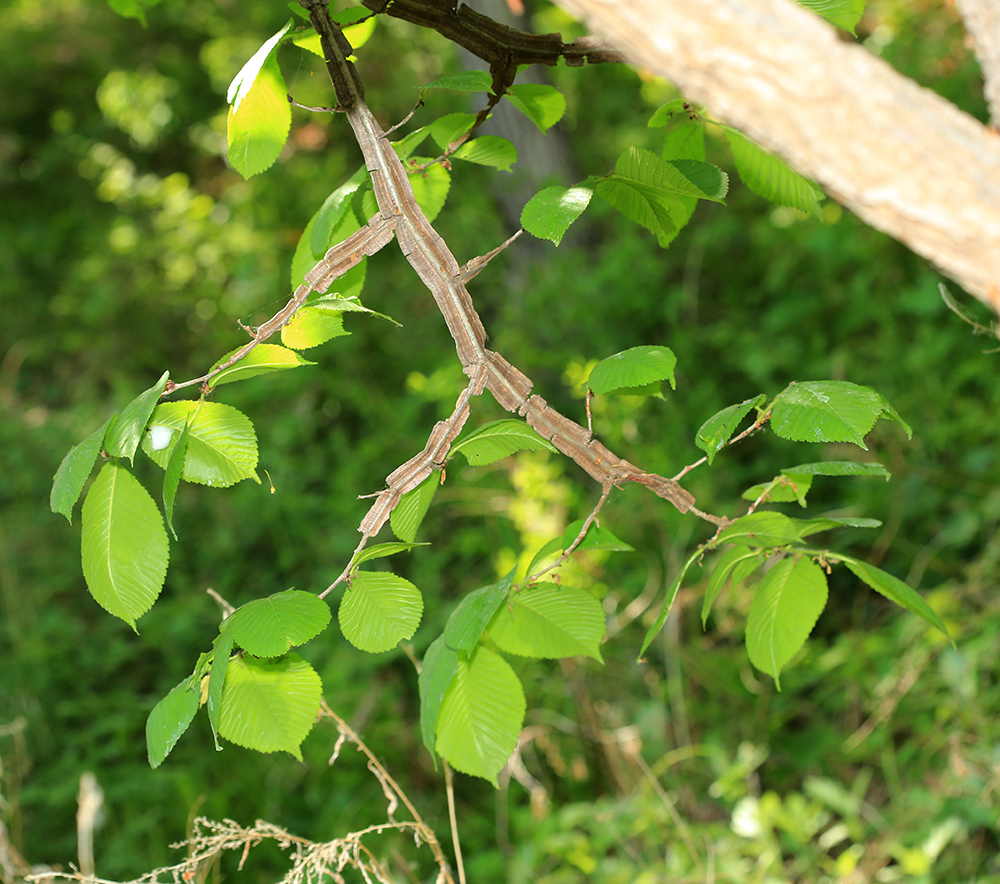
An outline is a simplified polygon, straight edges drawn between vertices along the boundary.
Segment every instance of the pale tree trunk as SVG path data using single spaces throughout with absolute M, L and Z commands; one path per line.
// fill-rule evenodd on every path
M 839 40 L 835 28 L 790 0 L 556 0 L 565 9 L 584 20 L 593 34 L 606 38 L 631 59 L 674 83 L 688 98 L 706 106 L 710 114 L 742 130 L 824 187 L 827 193 L 872 226 L 895 237 L 1000 314 L 1000 134 L 962 112 L 935 93 L 914 83 L 859 45 Z M 999 75 L 986 53 L 996 50 L 999 37 L 991 32 L 976 43 L 987 84 L 994 89 Z M 962 0 L 962 9 L 975 7 L 986 21 L 997 19 L 997 0 Z M 984 26 L 970 25 L 972 33 L 982 35 Z

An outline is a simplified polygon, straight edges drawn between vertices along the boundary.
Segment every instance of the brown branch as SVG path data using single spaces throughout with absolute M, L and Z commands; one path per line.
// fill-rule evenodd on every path
M 501 406 L 524 417 L 526 422 L 603 486 L 619 486 L 628 481 L 642 484 L 683 512 L 691 510 L 695 498 L 673 480 L 644 471 L 614 454 L 585 428 L 555 411 L 539 395 L 532 395 L 533 382 L 499 354 L 486 348 L 486 333 L 465 284 L 467 274 L 417 204 L 407 172 L 382 129 L 365 102 L 362 85 L 353 64 L 346 60 L 350 50 L 339 28 L 332 22 L 324 0 L 300 0 L 320 38 L 339 108 L 343 108 L 362 151 L 382 218 L 394 224 L 396 238 L 405 257 L 433 296 L 454 341 L 458 357 L 471 382 L 450 419 L 436 425 L 424 450 L 388 476 L 387 486 L 358 528 L 366 536 L 377 532 L 405 492 L 419 485 L 435 467 L 440 467 L 468 414 L 468 397 L 488 388 Z M 698 512 L 701 516 L 718 525 L 720 519 Z
M 968 33 L 972 40 L 984 81 L 984 91 L 990 112 L 990 122 L 994 129 L 1000 128 L 1000 2 L 996 0 L 956 0 L 956 4 L 965 24 Z

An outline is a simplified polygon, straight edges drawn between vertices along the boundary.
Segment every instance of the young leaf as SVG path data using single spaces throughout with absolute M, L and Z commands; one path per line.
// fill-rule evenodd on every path
M 165 469 L 163 491 L 164 513 L 167 526 L 176 541 L 177 535 L 172 523 L 173 509 L 176 495 L 182 475 L 187 452 L 189 437 L 189 430 L 186 422 L 184 427 L 171 453 Z M 151 437 L 151 446 L 156 445 Z M 171 434 L 175 431 L 170 430 Z
M 472 466 L 487 465 L 522 450 L 539 450 L 558 451 L 555 447 L 524 422 L 516 419 L 502 419 L 485 424 L 454 444 L 451 449 L 452 453 L 462 452 Z
M 748 614 L 746 644 L 750 659 L 754 666 L 772 676 L 780 690 L 780 671 L 802 647 L 826 604 L 828 594 L 826 577 L 821 567 L 807 558 L 786 559 L 779 562 L 764 575 L 756 591 Z
M 460 91 L 475 92 L 481 91 L 486 92 L 491 91 L 492 83 L 492 78 L 488 72 L 480 70 L 471 70 L 437 79 L 421 88 L 428 89 L 448 89 Z
M 50 495 L 50 507 L 52 512 L 64 515 L 72 524 L 72 513 L 76 503 L 100 453 L 104 436 L 111 421 L 110 417 L 101 427 L 71 449 L 62 460 L 53 479 L 53 483 Z
M 456 673 L 441 703 L 437 723 L 437 752 L 457 770 L 470 775 L 482 777 L 497 786 L 497 775 L 516 747 L 526 708 L 523 689 L 514 671 L 501 657 L 481 645 L 468 657 L 459 654 Z
M 722 531 L 718 539 L 719 544 L 734 543 L 745 547 L 760 548 L 774 548 L 788 545 L 800 539 L 802 528 L 807 522 L 795 520 L 781 513 L 766 511 L 759 511 L 739 518 Z
M 199 681 L 190 675 L 176 686 L 162 699 L 154 707 L 147 720 L 145 731 L 149 764 L 154 769 L 160 766 L 193 720 L 199 707 Z
M 680 97 L 671 100 L 658 108 L 646 123 L 649 128 L 660 128 L 665 126 L 677 115 L 681 113 L 688 113 L 685 109 L 686 100 Z
M 531 198 L 522 210 L 521 223 L 525 230 L 538 238 L 551 240 L 558 246 L 569 227 L 585 210 L 590 203 L 593 193 L 593 187 L 579 185 L 568 189 L 561 186 L 551 186 L 540 191 Z
M 188 425 L 188 450 L 185 458 L 182 477 L 185 481 L 217 487 L 228 487 L 246 478 L 251 478 L 259 482 L 256 472 L 257 458 L 257 445 L 253 426 L 246 416 L 233 407 L 213 402 L 177 401 L 159 405 L 153 413 L 150 422 L 151 430 L 160 425 L 180 432 Z M 175 432 L 166 448 L 154 449 L 150 434 L 146 434 L 142 443 L 143 449 L 162 469 L 166 466 L 181 433 Z
M 303 365 L 315 365 L 292 350 L 273 344 L 260 344 L 235 363 L 222 371 L 209 381 L 209 387 L 215 387 L 224 384 L 242 380 L 264 374 L 296 368 Z M 226 362 L 234 350 L 217 361 L 216 365 Z
M 386 557 L 402 552 L 407 551 L 417 546 L 430 545 L 426 543 L 399 542 L 388 542 L 366 548 L 356 555 L 351 564 L 352 570 L 364 562 L 374 559 Z
M 291 19 L 285 27 L 266 41 L 235 77 L 227 93 L 227 100 L 232 104 L 227 118 L 228 160 L 243 177 L 248 178 L 270 167 L 280 154 L 288 135 L 291 121 L 291 107 L 287 99 L 287 92 L 281 71 L 271 54 L 292 23 Z
M 721 554 L 709 578 L 704 597 L 701 613 L 703 629 L 707 627 L 707 621 L 710 611 L 727 580 L 732 577 L 733 586 L 737 585 L 749 575 L 747 569 L 752 564 L 754 570 L 762 561 L 761 555 L 754 551 L 738 546 L 734 546 Z M 738 572 L 737 567 L 742 565 Z
M 864 13 L 865 7 L 865 0 L 798 0 L 799 3 L 834 24 L 853 34 Z
M 515 571 L 511 570 L 505 577 L 495 584 L 478 589 L 466 595 L 449 617 L 443 634 L 448 647 L 468 654 L 472 652 L 491 619 L 507 597 L 513 585 Z
M 295 653 L 276 660 L 258 660 L 251 657 L 232 657 L 227 667 L 218 734 L 235 744 L 261 752 L 287 751 L 297 759 L 302 760 L 300 746 L 314 724 L 321 697 L 322 687 L 320 678 L 309 664 Z
M 695 442 L 698 448 L 706 452 L 709 464 L 713 462 L 714 456 L 730 439 L 745 416 L 752 410 L 765 403 L 766 397 L 763 393 L 737 404 L 726 407 L 707 420 L 699 429 L 696 435 Z
M 674 369 L 676 362 L 676 356 L 669 348 L 658 346 L 639 346 L 618 353 L 599 362 L 591 372 L 587 383 L 591 391 L 596 394 L 604 394 L 623 389 L 638 387 L 667 380 L 672 388 L 676 388 Z
M 561 119 L 566 109 L 566 101 L 562 94 L 553 86 L 546 84 L 525 83 L 510 86 L 505 94 L 506 99 L 518 110 L 529 118 L 543 133 Z
M 488 627 L 489 634 L 499 649 L 507 653 L 522 656 L 554 659 L 586 654 L 602 663 L 599 647 L 606 627 L 603 609 L 599 600 L 584 590 L 547 583 L 524 588 L 510 597 L 509 605 L 500 607 Z
M 110 456 L 128 458 L 130 462 L 134 461 L 135 452 L 138 447 L 150 416 L 161 394 L 165 389 L 170 373 L 165 371 L 158 382 L 137 397 L 125 407 L 110 426 L 104 439 L 103 447 Z
M 298 310 L 289 322 L 281 331 L 281 339 L 283 344 L 295 350 L 309 349 L 320 345 L 340 336 L 346 336 L 350 334 L 343 326 L 343 311 L 331 311 L 317 305 L 306 305 Z
M 432 138 L 442 151 L 446 150 L 456 141 L 464 137 L 476 122 L 476 115 L 467 113 L 452 113 L 439 118 L 428 127 Z
M 497 136 L 488 135 L 475 138 L 461 145 L 450 157 L 495 168 L 505 171 L 509 171 L 512 165 L 517 162 L 518 157 L 516 148 L 509 140 Z
M 390 527 L 394 534 L 403 542 L 410 543 L 414 541 L 420 525 L 424 518 L 439 485 L 437 473 L 433 473 L 415 488 L 403 495 L 399 503 L 390 515 Z
M 108 462 L 101 470 L 88 492 L 82 510 L 82 567 L 89 591 L 100 605 L 135 629 L 135 621 L 150 608 L 162 589 L 169 557 L 168 540 L 161 516 L 151 496 L 127 470 L 115 462 Z
M 329 605 L 311 593 L 291 589 L 252 601 L 236 610 L 227 620 L 223 628 L 231 633 L 236 644 L 255 657 L 277 657 L 287 652 L 293 647 L 305 644 L 325 629 L 331 618 Z
M 423 599 L 418 589 L 408 580 L 387 572 L 355 572 L 339 607 L 339 622 L 344 636 L 358 649 L 371 653 L 379 653 L 393 649 L 401 641 L 411 638 L 419 625 L 423 609 Z
M 234 640 L 231 630 L 223 629 L 213 642 L 212 660 L 209 675 L 208 691 L 206 700 L 209 720 L 213 734 L 216 750 L 221 751 L 221 746 L 218 739 L 220 734 L 219 729 L 223 693 Z
M 729 142 L 737 170 L 744 183 L 755 193 L 779 205 L 788 206 L 820 218 L 822 212 L 820 201 L 824 195 L 820 189 L 793 170 L 779 158 L 736 131 L 727 127 L 723 129 Z
M 919 593 L 891 574 L 865 562 L 839 554 L 833 558 L 842 562 L 858 577 L 873 589 L 892 601 L 920 617 L 926 622 L 939 630 L 950 639 L 946 626 L 939 616 L 927 603 Z
M 691 565 L 701 556 L 701 548 L 695 550 L 685 563 L 675 579 L 668 588 L 659 614 L 647 631 L 638 656 L 641 658 L 653 640 L 659 633 L 663 627 L 670 613 L 674 601 L 684 578 Z
M 458 659 L 458 652 L 448 647 L 443 635 L 432 642 L 424 655 L 418 679 L 420 702 L 420 717 L 422 740 L 428 751 L 435 756 L 436 730 L 441 703 L 457 671 Z
M 883 409 L 883 397 L 870 387 L 859 386 L 845 381 L 817 381 L 791 384 L 775 400 L 771 415 L 771 428 L 780 437 L 796 441 L 821 442 L 851 442 L 867 450 L 863 437 L 873 428 Z

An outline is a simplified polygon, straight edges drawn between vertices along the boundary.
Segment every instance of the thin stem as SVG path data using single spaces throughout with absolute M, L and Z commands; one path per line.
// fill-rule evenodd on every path
M 449 812 L 449 818 L 459 880 L 459 884 L 466 884 L 465 873 L 458 830 L 454 793 L 452 768 L 446 761 L 442 760 L 445 772 L 446 790 Z

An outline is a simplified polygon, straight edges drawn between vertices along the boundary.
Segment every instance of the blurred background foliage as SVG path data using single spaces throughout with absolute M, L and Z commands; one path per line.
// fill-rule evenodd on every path
M 580 561 L 564 580 L 586 579 L 604 599 L 610 623 L 605 662 L 519 663 L 530 705 L 520 758 L 500 790 L 459 777 L 460 818 L 470 880 L 555 882 L 736 881 L 1000 881 L 1000 681 L 997 677 L 1000 486 L 997 356 L 941 303 L 933 269 L 830 203 L 820 221 L 767 205 L 734 181 L 728 206 L 704 205 L 667 252 L 620 216 L 596 206 L 559 250 L 521 240 L 474 281 L 473 293 L 496 347 L 527 372 L 545 397 L 579 417 L 588 362 L 636 344 L 668 344 L 678 355 L 678 388 L 663 401 L 595 401 L 595 428 L 628 459 L 668 475 L 697 458 L 692 435 L 718 408 L 799 380 L 833 377 L 876 386 L 916 430 L 912 442 L 888 423 L 871 434 L 870 451 L 818 450 L 760 435 L 690 475 L 688 484 L 705 510 L 735 515 L 739 491 L 784 467 L 818 458 L 873 457 L 890 467 L 892 482 L 820 480 L 812 489 L 810 513 L 862 514 L 885 522 L 880 532 L 845 532 L 829 541 L 919 586 L 952 627 L 954 648 L 838 570 L 832 580 L 831 604 L 779 693 L 749 667 L 741 642 L 748 594 L 731 590 L 703 633 L 697 617 L 705 578 L 694 573 L 663 636 L 641 664 L 633 659 L 652 611 L 686 551 L 709 533 L 636 487 L 613 495 L 603 521 L 638 552 Z M 321 841 L 385 818 L 382 791 L 353 752 L 327 768 L 335 734 L 323 725 L 305 742 L 305 763 L 228 748 L 217 755 L 201 718 L 157 772 L 145 763 L 144 717 L 211 643 L 220 613 L 204 590 L 211 586 L 236 605 L 281 589 L 325 587 L 355 546 L 364 495 L 423 444 L 430 423 L 449 410 L 463 381 L 434 304 L 391 248 L 370 261 L 364 303 L 403 322 L 402 331 L 362 317 L 347 320 L 353 334 L 311 352 L 319 366 L 226 387 L 218 396 L 255 420 L 268 482 L 221 491 L 183 487 L 174 519 L 180 533 L 162 598 L 134 635 L 90 600 L 79 571 L 79 531 L 47 511 L 48 484 L 64 452 L 168 368 L 177 381 L 198 374 L 242 340 L 237 320 L 255 324 L 286 302 L 291 254 L 307 219 L 360 162 L 343 119 L 296 111 L 290 141 L 276 167 L 246 182 L 224 164 L 225 87 L 246 60 L 289 16 L 280 2 L 165 0 L 146 9 L 147 25 L 117 17 L 99 0 L 9 0 L 0 9 L 0 305 L 0 441 L 5 469 L 0 491 L 0 811 L 4 881 L 21 871 L 11 857 L 66 867 L 76 859 L 76 794 L 82 773 L 94 771 L 106 798 L 95 844 L 98 874 L 128 879 L 167 861 L 195 815 L 269 820 Z M 428 611 L 413 644 L 421 654 L 462 595 L 494 578 L 591 507 L 597 495 L 572 464 L 535 453 L 477 471 L 453 463 L 423 532 L 432 545 L 392 564 L 424 591 Z M 363 734 L 444 839 L 448 833 L 441 777 L 418 742 L 416 676 L 402 653 L 372 657 L 351 649 L 334 627 L 307 649 L 331 704 Z M 658 146 L 645 120 L 673 91 L 646 72 L 620 67 L 545 70 L 568 99 L 567 117 L 542 145 L 579 179 L 606 171 L 627 145 Z M 910 76 L 984 120 L 979 74 L 950 3 L 883 0 L 871 4 L 858 38 Z M 385 123 L 411 110 L 419 86 L 463 63 L 439 36 L 387 18 L 359 62 L 371 105 Z M 512 178 L 460 165 L 439 228 L 461 261 L 489 250 L 511 232 L 497 203 Z M 279 58 L 293 96 L 307 105 L 332 101 L 318 60 L 285 48 Z M 259 848 L 242 874 L 249 881 L 273 881 L 285 866 L 277 851 Z M 466 107 L 464 95 L 433 92 L 411 126 Z M 532 2 L 532 29 L 581 32 L 555 8 Z M 475 423 L 501 416 L 486 399 L 476 403 Z M 384 840 L 386 856 L 413 856 L 412 845 Z M 419 880 L 430 867 L 422 860 L 397 880 Z

